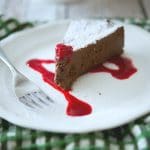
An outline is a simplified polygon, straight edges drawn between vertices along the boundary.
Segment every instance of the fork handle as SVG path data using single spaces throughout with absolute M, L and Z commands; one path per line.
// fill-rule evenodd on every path
M 17 74 L 16 73 L 18 72 L 14 66 L 7 57 L 1 47 L 0 48 L 0 58 L 9 68 L 12 72 L 13 73 Z

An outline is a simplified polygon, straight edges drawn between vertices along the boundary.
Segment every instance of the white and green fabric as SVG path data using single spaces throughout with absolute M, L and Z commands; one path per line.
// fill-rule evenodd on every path
M 150 114 L 147 115 L 137 120 L 123 126 L 113 129 L 104 131 L 100 131 L 83 134 L 64 134 L 44 132 L 40 131 L 23 128 L 12 124 L 8 122 L 3 119 L 0 119 L 0 150 L 38 150 L 150 150 Z M 16 31 L 22 30 L 28 27 L 32 27 L 34 25 L 31 23 L 20 23 L 15 19 L 3 19 L 3 17 L 0 17 L 0 39 L 2 39 Z M 149 31 L 150 31 L 150 20 L 128 19 L 122 19 L 118 19 L 130 23 L 135 24 Z

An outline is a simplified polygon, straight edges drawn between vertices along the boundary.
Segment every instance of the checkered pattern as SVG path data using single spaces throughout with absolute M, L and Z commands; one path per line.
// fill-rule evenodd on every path
M 23 28 L 32 27 L 33 25 L 33 24 L 28 22 L 24 23 L 19 23 L 18 20 L 17 20 L 13 18 L 7 19 L 7 20 L 2 18 L 2 16 L 0 16 L 0 40 L 4 38 L 14 32 L 19 31 L 25 29 Z
M 150 113 L 142 118 L 139 119 L 121 127 L 109 130 L 104 131 L 100 131 L 84 134 L 62 134 L 43 132 L 19 127 L 12 124 L 0 118 L 0 150 L 14 150 L 18 149 L 25 150 L 36 150 L 34 149 L 41 150 L 150 150 Z M 0 40 L 12 33 L 25 28 L 34 26 L 30 23 L 19 23 L 17 20 L 13 19 L 4 20 L 1 16 L 0 19 Z M 150 20 L 128 19 L 124 19 L 120 18 L 119 20 L 130 23 L 135 24 L 144 28 L 150 32 Z

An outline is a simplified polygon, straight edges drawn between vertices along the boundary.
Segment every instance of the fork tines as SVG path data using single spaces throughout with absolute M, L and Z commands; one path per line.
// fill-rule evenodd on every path
M 39 107 L 37 108 L 42 108 L 44 104 L 45 106 L 46 104 L 46 106 L 50 104 L 50 103 L 54 103 L 54 101 L 43 92 L 41 91 L 35 91 L 33 92 L 25 94 L 27 95 L 22 96 L 19 98 L 20 102 L 21 102 L 27 106 L 31 108 L 35 108 Z

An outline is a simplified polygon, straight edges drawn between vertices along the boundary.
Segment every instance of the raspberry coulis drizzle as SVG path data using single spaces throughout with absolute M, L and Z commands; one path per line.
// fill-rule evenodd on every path
M 110 73 L 113 77 L 121 80 L 126 79 L 127 79 L 135 73 L 137 72 L 137 69 L 133 66 L 132 61 L 128 58 L 123 57 L 119 56 L 115 57 L 114 57 L 107 61 L 109 63 L 111 63 L 117 66 L 119 68 L 117 69 L 111 69 L 107 67 L 106 68 L 103 64 L 91 70 L 90 73 L 94 73 L 103 72 Z
M 73 49 L 72 46 L 66 45 L 59 43 L 61 44 L 57 44 L 55 49 L 56 55 L 55 61 L 56 60 L 63 60 L 65 58 L 66 59 L 70 59 L 71 58 L 73 53 Z
M 54 81 L 54 75 L 56 75 L 52 72 L 47 70 L 43 65 L 44 64 L 51 64 L 55 63 L 55 60 L 46 60 L 36 59 L 32 59 L 27 62 L 27 65 L 36 71 L 40 73 L 41 73 L 43 80 L 51 86 L 63 94 L 66 99 L 68 103 L 66 113 L 70 116 L 82 116 L 86 115 L 91 114 L 92 110 L 92 107 L 83 100 L 81 100 L 74 96 L 70 93 L 70 90 L 66 91 L 57 85 Z M 116 70 L 108 68 L 103 65 L 100 65 L 90 71 L 90 73 L 95 73 L 104 72 L 109 73 L 114 77 L 118 79 L 127 79 L 133 75 L 137 70 L 133 65 L 131 60 L 128 58 L 126 58 L 118 56 L 107 61 L 110 63 L 112 63 L 118 66 L 118 69 Z M 70 48 L 68 46 L 67 52 L 65 51 L 60 51 L 64 48 L 66 48 L 66 46 L 61 45 L 57 45 L 57 47 L 55 47 L 60 49 L 58 51 L 56 48 L 56 59 L 63 59 L 65 55 L 63 54 L 67 54 L 68 59 L 70 56 L 71 58 L 72 53 L 72 49 L 68 49 Z
M 43 80 L 57 90 L 62 93 L 65 97 L 68 103 L 67 109 L 66 111 L 69 116 L 81 116 L 90 114 L 92 111 L 92 107 L 88 104 L 80 100 L 74 96 L 69 93 L 69 91 L 66 91 L 64 90 L 60 87 L 55 84 L 54 79 L 54 73 L 53 73 L 49 71 L 44 67 L 43 68 L 43 64 L 51 64 L 56 62 L 53 60 L 47 60 L 31 59 L 33 60 L 29 60 L 27 63 L 29 66 L 30 67 L 35 70 L 39 72 L 40 73 L 41 73 Z

